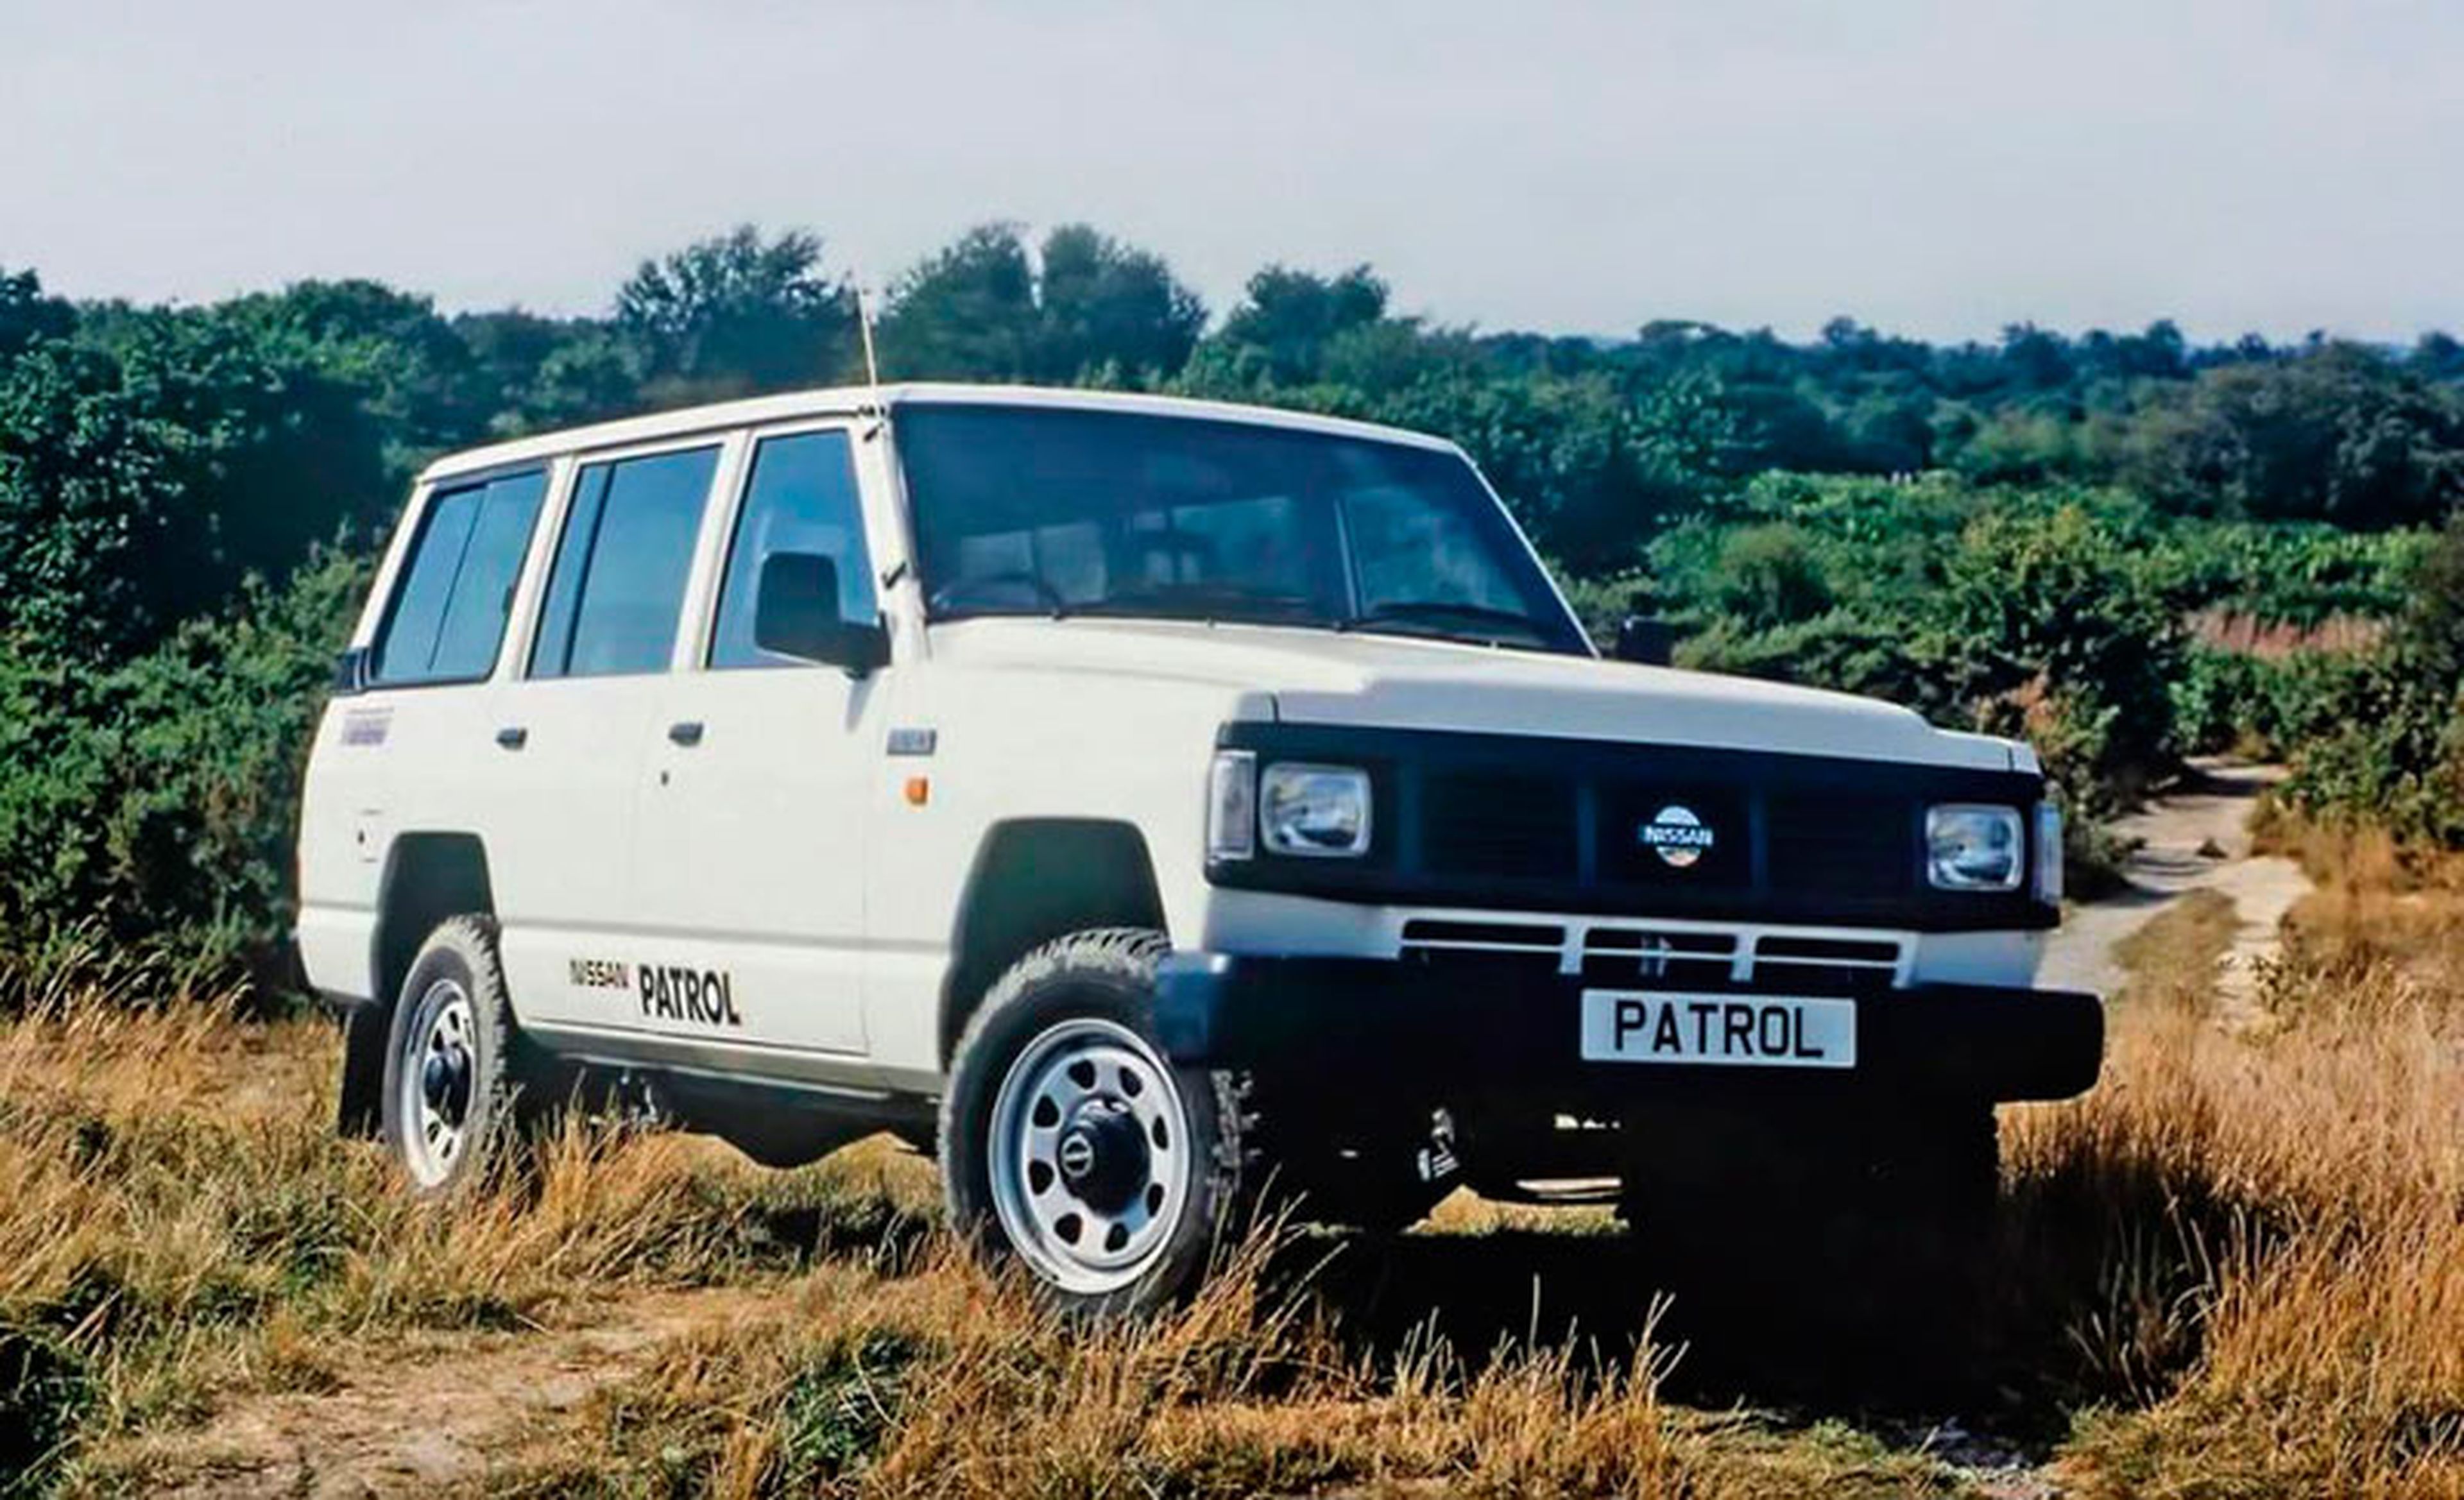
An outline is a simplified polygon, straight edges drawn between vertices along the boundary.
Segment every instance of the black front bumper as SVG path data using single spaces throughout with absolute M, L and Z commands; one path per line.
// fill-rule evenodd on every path
M 1186 1064 L 1254 1070 L 1288 1078 L 1339 1074 L 1353 1088 L 1366 1079 L 1419 1091 L 1522 1092 L 1564 1088 L 1569 1098 L 1643 1098 L 1666 1092 L 1764 1088 L 1797 1092 L 1878 1088 L 2003 1101 L 2062 1099 L 2090 1089 L 2101 1070 L 2104 1021 L 2098 997 L 2079 992 L 1932 984 L 1855 995 L 1856 1067 L 1848 1070 L 1745 1064 L 1668 1065 L 1584 1061 L 1579 1054 L 1581 998 L 1586 982 L 1572 977 L 1450 973 L 1442 968 L 1380 959 L 1180 954 L 1167 960 L 1159 977 L 1156 1017 L 1161 1043 L 1174 1059 Z M 1753 1001 L 1754 990 L 1685 993 L 1723 1003 Z

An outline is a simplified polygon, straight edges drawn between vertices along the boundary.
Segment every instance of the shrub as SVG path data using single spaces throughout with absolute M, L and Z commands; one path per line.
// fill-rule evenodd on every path
M 315 559 L 281 588 L 252 580 L 228 612 L 184 625 L 158 648 L 105 673 L 0 651 L 0 948 L 23 955 L 56 954 L 78 924 L 94 920 L 119 942 L 162 945 L 192 971 L 279 982 L 288 973 L 284 944 L 294 907 L 291 850 L 296 790 L 332 665 L 367 579 L 363 560 L 332 554 Z
M 2128 796 L 2169 764 L 2174 754 L 2168 688 L 2183 652 L 2181 630 L 2140 557 L 2080 508 L 2065 507 L 2047 517 L 1990 515 L 1971 525 L 1950 562 L 1939 607 L 1941 626 L 1963 650 L 1958 669 L 1967 676 L 1964 695 L 1980 704 L 1979 723 L 1990 728 L 2016 727 L 2032 697 L 2051 698 L 2079 736 L 2067 769 L 2076 790 Z
M 2171 768 L 2177 754 L 2170 682 L 2181 671 L 2186 642 L 2165 572 L 2145 541 L 2141 516 L 2124 497 L 2086 491 L 2023 495 L 1978 490 L 1940 477 L 1907 484 L 1784 476 L 1759 480 L 1725 514 L 1672 528 L 1652 548 L 1653 585 L 1696 632 L 1683 652 L 1689 664 L 1870 695 L 1910 706 L 1946 726 L 2021 736 L 2035 742 L 2073 807 L 2092 815 L 2111 811 Z
M 2300 704 L 2299 717 L 2286 728 L 2301 738 L 2295 774 L 2282 790 L 2290 804 L 2324 823 L 2378 826 L 2409 842 L 2464 847 L 2464 720 L 2458 717 L 2459 695 L 2464 695 L 2464 519 L 2450 523 L 2414 571 L 2410 605 L 2385 644 L 2339 673 L 2322 676 Z
M 1750 525 L 1730 533 L 1722 546 L 1712 582 L 1713 597 L 1724 614 L 1750 629 L 1768 629 L 1810 620 L 1830 610 L 1835 598 L 1813 537 L 1788 521 Z

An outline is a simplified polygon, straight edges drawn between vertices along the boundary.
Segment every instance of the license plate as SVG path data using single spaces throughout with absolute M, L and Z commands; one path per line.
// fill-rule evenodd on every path
M 1587 990 L 1581 996 L 1581 1058 L 1590 1061 L 1853 1070 L 1856 1063 L 1856 1005 L 1841 999 L 1694 994 L 1649 991 Z

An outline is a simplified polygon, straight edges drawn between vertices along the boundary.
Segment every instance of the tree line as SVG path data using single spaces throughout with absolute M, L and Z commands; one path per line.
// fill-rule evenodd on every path
M 1040 234 L 1000 223 L 975 228 L 893 278 L 877 312 L 883 377 L 1089 385 L 1299 407 L 1441 432 L 1465 446 L 1595 616 L 1614 614 L 1639 589 L 1689 626 L 1694 660 L 1890 693 L 1954 722 L 2018 723 L 2071 703 L 2056 732 L 2104 725 L 2073 761 L 2081 799 L 2112 801 L 2189 742 L 2255 724 L 2273 682 L 2209 691 L 2187 718 L 2168 709 L 2198 657 L 2180 634 L 2185 611 L 2227 606 L 2289 617 L 2397 611 L 2430 528 L 2464 495 L 2464 343 L 2438 332 L 2398 349 L 2326 339 L 2193 344 L 2171 323 L 2074 336 L 2016 323 L 1992 340 L 1935 344 L 1837 319 L 1808 341 L 1667 319 L 1602 339 L 1486 331 L 1405 313 L 1373 269 L 1262 268 L 1229 308 L 1210 309 L 1160 254 L 1077 224 Z M 68 301 L 29 271 L 0 269 L 0 953 L 40 953 L 93 935 L 176 941 L 201 963 L 278 974 L 292 777 L 329 658 L 411 474 L 440 451 L 607 416 L 862 378 L 857 295 L 817 235 L 745 228 L 643 261 L 596 316 L 439 309 L 429 298 L 365 279 L 317 280 L 196 307 Z

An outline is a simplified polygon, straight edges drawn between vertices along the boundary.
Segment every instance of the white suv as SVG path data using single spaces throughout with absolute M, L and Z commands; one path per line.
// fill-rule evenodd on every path
M 1407 1224 L 1458 1181 L 1508 1198 L 1568 1179 L 1618 1177 L 1635 1218 L 1727 1224 L 1742 1204 L 1861 1203 L 1895 1182 L 1920 1206 L 1991 1200 L 1994 1101 L 2073 1094 L 2098 1074 L 2102 1022 L 2097 998 L 2028 987 L 2059 902 L 2059 832 L 2033 753 L 1864 699 L 1599 658 L 1507 512 L 1459 449 L 1424 435 L 1284 412 L 1079 392 L 922 386 L 823 391 L 685 410 L 505 444 L 441 460 L 424 474 L 379 574 L 315 744 L 301 810 L 299 949 L 314 985 L 348 1010 L 343 1127 L 386 1137 L 424 1192 L 468 1181 L 523 1111 L 608 1089 L 781 1164 L 886 1128 L 941 1156 L 952 1219 L 1080 1307 L 1145 1307 L 1188 1285 L 1220 1229 L 1268 1174 L 1315 1219 Z M 1638 629 L 1619 656 L 1660 655 Z

